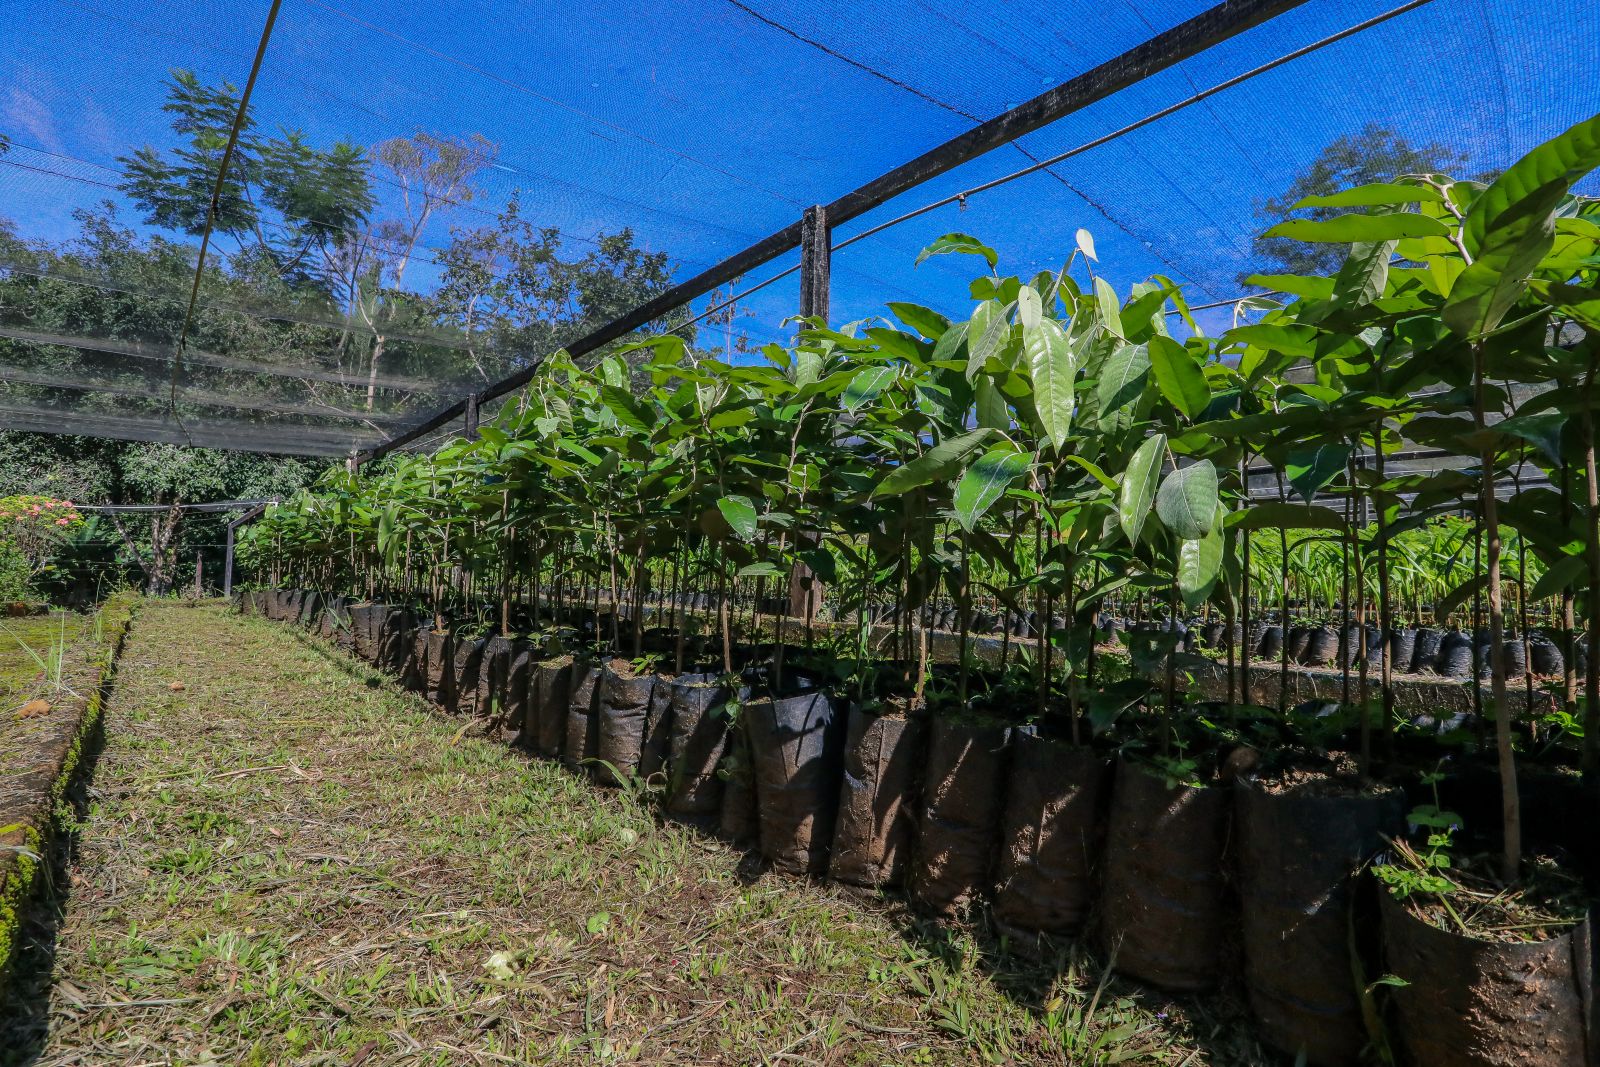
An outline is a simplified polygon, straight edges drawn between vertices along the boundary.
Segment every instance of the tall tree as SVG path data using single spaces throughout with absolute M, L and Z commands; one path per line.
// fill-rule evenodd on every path
M 1303 172 L 1280 195 L 1257 202 L 1254 210 L 1264 229 L 1290 216 L 1295 204 L 1307 196 L 1324 195 L 1363 184 L 1388 181 L 1401 175 L 1452 171 L 1469 161 L 1466 153 L 1438 144 L 1413 145 L 1393 129 L 1370 122 L 1357 133 L 1342 135 L 1327 145 Z M 1331 245 L 1309 243 L 1286 238 L 1256 236 L 1252 247 L 1259 266 L 1240 275 L 1240 283 L 1256 272 L 1334 275 L 1342 262 L 1343 251 Z M 1304 218 L 1325 219 L 1342 212 L 1337 208 L 1307 208 Z

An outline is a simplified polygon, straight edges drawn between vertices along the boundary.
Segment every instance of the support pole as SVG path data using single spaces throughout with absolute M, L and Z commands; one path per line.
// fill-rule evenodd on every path
M 801 219 L 801 255 L 799 311 L 802 316 L 816 316 L 827 322 L 830 306 L 831 230 L 826 206 L 815 205 L 806 209 Z M 822 603 L 824 589 L 809 567 L 797 562 L 792 568 L 789 582 L 787 614 L 792 617 L 814 619 Z M 797 547 L 815 548 L 819 542 L 814 534 L 804 533 L 797 536 Z
M 203 551 L 197 548 L 196 553 L 196 565 L 193 590 L 196 599 L 200 598 L 203 594 Z
M 229 521 L 226 527 L 226 541 L 223 583 L 223 597 L 231 597 L 233 583 L 236 530 L 239 526 L 259 518 L 265 511 L 271 501 L 254 507 L 236 519 Z M 355 463 L 355 457 L 351 457 L 351 462 Z
M 465 436 L 467 440 L 477 440 L 479 436 L 479 407 L 480 399 L 478 393 L 467 394 L 465 401 L 464 421 L 465 425 Z

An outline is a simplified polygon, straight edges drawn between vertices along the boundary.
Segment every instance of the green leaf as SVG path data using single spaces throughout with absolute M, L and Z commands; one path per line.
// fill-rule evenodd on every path
M 1480 574 L 1465 581 L 1439 600 L 1434 607 L 1433 615 L 1436 620 L 1442 619 L 1459 609 L 1480 589 L 1487 585 L 1487 574 Z
M 1569 587 L 1576 588 L 1587 578 L 1587 561 L 1581 556 L 1568 555 L 1548 568 L 1535 584 L 1529 594 L 1530 598 L 1536 601 L 1554 597 Z
M 1017 298 L 1017 306 L 1018 322 L 1026 329 L 1037 328 L 1043 316 L 1043 303 L 1039 293 L 1031 286 L 1024 286 L 1019 290 Z
M 1158 433 L 1146 439 L 1133 454 L 1123 475 L 1122 483 L 1118 498 L 1118 522 L 1131 543 L 1137 544 L 1140 532 L 1152 506 L 1155 497 L 1158 477 L 1166 443 L 1166 435 Z
M 1204 603 L 1214 590 L 1222 570 L 1224 540 L 1220 524 L 1198 539 L 1186 539 L 1180 544 L 1177 577 L 1179 591 L 1186 605 L 1192 609 Z
M 1009 315 L 1012 305 L 991 300 L 982 302 L 976 309 L 967 329 L 969 348 L 966 376 L 970 381 L 982 370 L 987 360 L 999 350 L 1010 329 Z
M 1019 452 L 1009 444 L 988 450 L 966 471 L 957 485 L 954 496 L 954 504 L 958 519 L 963 528 L 970 531 L 976 527 L 980 519 L 1003 494 L 1007 486 L 1016 478 L 1027 472 L 1034 460 L 1034 454 L 1027 452 Z
M 990 428 L 1004 432 L 1010 429 L 1011 421 L 1006 400 L 1000 390 L 988 376 L 980 376 L 975 383 L 975 397 L 978 426 Z
M 901 302 L 890 302 L 886 306 L 899 320 L 924 337 L 933 340 L 938 340 L 950 326 L 950 320 L 937 312 L 920 305 Z
M 902 494 L 929 484 L 953 477 L 965 456 L 993 435 L 994 431 L 986 427 L 948 439 L 936 445 L 921 456 L 894 469 L 875 486 L 871 494 L 872 498 Z
M 649 432 L 653 422 L 625 388 L 605 384 L 601 390 L 601 397 L 607 409 L 611 411 L 619 424 L 634 431 L 644 433 Z
M 1387 283 L 1390 261 L 1395 251 L 1395 241 L 1369 242 L 1356 242 L 1334 278 L 1333 306 L 1340 309 L 1357 307 L 1369 303 L 1383 295 Z
M 1541 413 L 1515 416 L 1495 424 L 1494 429 L 1527 441 L 1536 447 L 1555 464 L 1559 466 L 1562 462 L 1561 449 L 1562 431 L 1569 417 L 1562 413 Z
M 889 366 L 867 367 L 855 375 L 845 389 L 841 398 L 844 409 L 849 412 L 854 412 L 880 395 L 896 377 L 897 369 Z
M 1291 486 L 1308 503 L 1326 486 L 1345 470 L 1350 454 L 1349 446 L 1333 444 L 1324 444 L 1312 449 L 1293 450 L 1286 458 L 1285 470 Z
M 1148 382 L 1152 364 L 1147 348 L 1143 345 L 1123 345 L 1114 351 L 1102 366 L 1096 388 L 1099 410 L 1102 417 L 1131 406 L 1143 393 Z
M 1076 368 L 1075 355 L 1069 339 L 1059 323 L 1053 319 L 1042 319 L 1034 329 L 1024 329 L 1024 354 L 1031 372 L 1034 392 L 1033 401 L 1047 437 L 1059 452 L 1069 436 L 1073 411 Z
M 1121 306 L 1115 290 L 1106 279 L 1096 276 L 1094 280 L 1094 287 L 1101 318 L 1107 330 L 1119 338 L 1126 338 L 1121 317 Z
M 1312 195 L 1304 198 L 1294 205 L 1294 210 L 1309 208 L 1337 208 L 1400 205 L 1418 202 L 1442 202 L 1443 195 L 1433 186 L 1390 183 L 1370 183 L 1327 195 Z
M 973 254 L 982 256 L 992 270 L 997 265 L 998 255 L 994 250 L 971 236 L 958 233 L 952 233 L 940 237 L 921 251 L 915 261 L 914 266 L 918 266 L 932 256 L 944 254 Z
M 742 567 L 736 574 L 736 578 L 773 577 L 781 576 L 782 572 L 775 563 L 763 561 Z
M 1551 282 L 1537 279 L 1530 282 L 1530 288 L 1542 299 L 1557 309 L 1559 313 L 1576 320 L 1593 331 L 1600 332 L 1600 289 Z
M 1411 212 L 1395 212 L 1382 214 L 1351 213 L 1325 220 L 1297 219 L 1284 221 L 1267 230 L 1263 237 L 1278 237 L 1316 243 L 1349 244 L 1359 242 L 1378 242 L 1415 237 L 1448 237 L 1450 228 L 1438 219 Z
M 1149 341 L 1149 357 L 1157 385 L 1164 397 L 1176 408 L 1191 420 L 1198 418 L 1204 411 L 1210 399 L 1210 392 L 1203 373 L 1187 349 L 1176 341 L 1163 335 L 1155 335 Z
M 1333 280 L 1325 277 L 1276 274 L 1254 274 L 1244 279 L 1244 284 L 1257 286 L 1272 292 L 1283 293 L 1314 299 L 1326 299 L 1333 294 Z
M 1474 199 L 1462 225 L 1462 242 L 1473 259 L 1452 287 L 1442 314 L 1448 327 L 1463 338 L 1474 339 L 1495 329 L 1525 291 L 1528 277 L 1554 244 L 1554 214 L 1575 181 L 1600 165 L 1600 114 L 1572 127 L 1528 153 Z
M 716 504 L 723 517 L 738 537 L 746 541 L 752 540 L 757 532 L 758 524 L 758 513 L 750 499 L 740 495 L 731 495 L 719 499 Z
M 1335 510 L 1324 506 L 1286 502 L 1270 501 L 1256 504 L 1231 514 L 1228 521 L 1230 526 L 1244 530 L 1271 528 L 1344 530 L 1345 524 L 1343 516 Z
M 1186 467 L 1175 469 L 1163 480 L 1156 495 L 1155 509 L 1162 522 L 1181 540 L 1192 540 L 1204 537 L 1214 529 L 1219 500 L 1219 485 L 1215 466 L 1208 460 L 1201 460 Z

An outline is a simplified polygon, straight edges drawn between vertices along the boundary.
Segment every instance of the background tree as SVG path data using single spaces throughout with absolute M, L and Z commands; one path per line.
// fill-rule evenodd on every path
M 1288 217 L 1297 202 L 1308 196 L 1325 195 L 1363 184 L 1389 181 L 1403 174 L 1450 172 L 1469 162 L 1466 153 L 1438 144 L 1413 145 L 1391 128 L 1369 122 L 1359 133 L 1342 135 L 1327 145 L 1310 165 L 1280 195 L 1256 203 L 1253 214 L 1262 222 L 1259 232 Z M 1337 248 L 1279 237 L 1256 236 L 1251 244 L 1261 272 L 1307 275 L 1336 273 L 1344 253 Z M 1336 208 L 1306 209 L 1304 218 L 1326 219 L 1342 212 Z M 1242 284 L 1257 269 L 1239 275 Z

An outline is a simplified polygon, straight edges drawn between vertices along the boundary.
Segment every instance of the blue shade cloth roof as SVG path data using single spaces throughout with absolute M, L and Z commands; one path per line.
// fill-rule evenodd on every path
M 1208 2 L 982 3 L 923 0 L 892 5 L 798 0 L 696 0 L 559 5 L 508 0 L 449 0 L 404 6 L 372 0 L 284 0 L 251 105 L 259 133 L 296 129 L 318 148 L 343 140 L 366 146 L 417 132 L 486 138 L 499 148 L 470 202 L 446 205 L 425 224 L 403 286 L 424 297 L 436 292 L 452 231 L 490 225 L 514 194 L 529 221 L 560 230 L 566 255 L 582 255 L 624 227 L 684 279 L 937 144 L 1206 10 Z M 29 260 L 16 244 L 56 247 L 81 237 L 80 212 L 108 200 L 135 240 L 198 241 L 148 226 L 123 192 L 120 159 L 142 145 L 174 148 L 163 83 L 173 69 L 193 70 L 202 82 L 244 84 L 268 8 L 265 0 L 15 0 L 0 7 L 8 61 L 0 71 L 0 213 L 14 237 L 0 274 L 130 300 L 159 295 L 139 337 L 122 317 L 84 313 L 42 322 L 0 302 L 0 425 L 127 433 L 135 423 L 148 438 L 331 455 L 373 444 L 482 384 L 483 363 L 455 331 L 413 315 L 384 375 L 402 382 L 367 404 L 356 336 L 363 330 L 348 308 L 270 292 L 205 290 L 211 360 L 186 360 L 174 375 L 170 350 L 188 295 L 128 265 Z M 1245 293 L 1262 200 L 1280 195 L 1328 143 L 1372 124 L 1463 155 L 1462 175 L 1494 170 L 1600 107 L 1600 5 L 1533 0 L 1438 0 L 1060 164 L 854 244 L 834 257 L 832 312 L 838 322 L 882 313 L 886 301 L 909 300 L 963 314 L 975 259 L 940 257 L 913 268 L 916 252 L 943 232 L 968 231 L 997 248 L 1008 273 L 1060 268 L 1080 226 L 1094 232 L 1102 273 L 1121 289 L 1157 273 L 1187 283 L 1191 303 L 1221 302 Z M 836 242 L 904 211 L 1088 142 L 1219 82 L 1390 9 L 1398 0 L 1311 0 L 1286 14 L 919 188 L 835 232 Z M 784 339 L 798 285 L 791 277 L 742 301 L 731 331 L 755 344 Z M 400 187 L 377 174 L 373 218 L 403 215 Z M 296 324 L 300 333 L 265 340 L 239 323 Z M 747 285 L 794 264 L 793 255 L 750 273 Z M 1207 328 L 1226 327 L 1233 311 L 1223 306 L 1202 319 Z M 700 345 L 722 346 L 724 329 L 701 327 Z M 543 352 L 500 353 L 495 371 Z M 596 323 L 572 320 L 554 336 L 569 339 Z

